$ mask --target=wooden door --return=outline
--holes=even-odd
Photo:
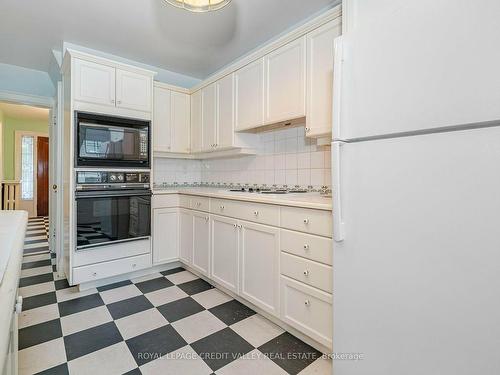
[[[49,171],[49,141],[48,137],[37,137],[37,216],[48,216],[48,205]]]

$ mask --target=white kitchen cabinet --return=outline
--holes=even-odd
[[[202,119],[202,90],[199,90],[191,95],[191,152],[201,152],[203,144]]]
[[[264,59],[261,58],[243,67],[235,72],[235,99],[236,103],[235,114],[235,130],[239,131],[246,130],[260,126],[264,123]]]
[[[181,209],[179,211],[179,259],[188,265],[192,265],[193,253],[193,212],[189,210]]]
[[[211,241],[212,245],[211,264],[211,278],[216,282],[233,292],[238,294],[239,288],[239,236],[238,221],[234,219],[213,215],[211,218]]]
[[[171,111],[172,142],[171,151],[177,153],[188,153],[190,150],[190,99],[189,94],[173,91],[171,93],[171,103],[170,107]]]
[[[153,127],[153,151],[158,152],[171,152],[172,138],[171,107],[171,91],[160,87],[154,87],[154,93],[153,98],[154,104]]]
[[[264,56],[265,78],[265,114],[264,123],[269,124],[287,120],[300,118],[305,116],[305,104],[306,100],[305,96],[306,82],[306,58],[305,37],[301,37]]]
[[[218,142],[217,139],[217,88],[215,82],[202,89],[202,151],[213,151],[216,147]]]
[[[217,126],[218,137],[217,148],[224,149],[232,147],[234,144],[234,119],[235,121],[234,112],[235,106],[234,75],[233,73],[221,79],[216,82],[218,103],[217,102],[218,112],[218,128]]]
[[[307,34],[307,99],[306,122],[306,135],[311,137],[328,136],[332,133],[332,110],[334,55],[334,39],[341,34],[341,23],[339,19],[336,19],[314,30]]]
[[[193,212],[193,251],[192,266],[201,273],[208,277],[209,275],[210,251],[210,226],[209,215],[204,213]]]
[[[74,59],[74,76],[73,80],[74,100],[102,105],[106,106],[115,107],[115,69],[114,67],[80,59]]]
[[[179,259],[178,228],[179,230],[179,214],[177,208],[157,208],[153,210],[153,234],[154,238],[153,243],[153,264],[159,264]]]
[[[275,316],[279,316],[279,256],[280,252],[279,243],[279,229],[274,227],[258,224],[246,222],[240,222],[240,258],[241,279],[240,286],[240,295],[245,298],[257,306]]]
[[[116,71],[116,106],[120,108],[128,109],[146,112],[150,112],[152,103],[151,97],[152,95],[152,78],[148,76],[131,71],[117,68]]]

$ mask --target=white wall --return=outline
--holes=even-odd
[[[331,186],[331,163],[330,148],[316,145],[314,140],[307,139],[304,135],[304,127],[279,130],[260,134],[260,146],[257,155],[233,158],[200,161],[172,159],[156,159],[154,163],[155,183],[181,183],[188,182],[229,183],[279,185],[287,185],[292,187],[298,185],[305,187],[310,186],[319,187],[324,185]]]

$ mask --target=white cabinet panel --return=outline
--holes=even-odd
[[[197,213],[193,213],[193,255],[192,266],[207,277],[209,274],[210,252],[210,223],[208,214]]]
[[[115,68],[113,67],[83,60],[75,59],[74,64],[75,71],[74,74],[74,100],[115,107]]]
[[[172,91],[171,94],[171,118],[170,118],[172,130],[172,137],[171,148],[172,152],[181,153],[187,153],[190,149],[190,98],[188,94]]]
[[[202,151],[212,151],[216,148],[217,140],[217,97],[216,84],[212,83],[202,89]]]
[[[192,265],[193,243],[193,216],[192,212],[188,210],[180,209],[179,212],[179,258],[188,265]]]
[[[336,19],[310,32],[307,36],[307,87],[306,136],[321,136],[331,134],[332,130],[333,71],[334,67],[334,39],[341,34],[341,26],[340,21]]]
[[[122,108],[148,112],[151,111],[152,79],[151,77],[141,74],[121,69],[116,69],[116,106]]]
[[[241,222],[241,288],[241,295],[248,300],[266,311],[274,315],[279,314],[279,234],[279,229],[263,225],[244,222]]]
[[[171,152],[172,139],[171,136],[172,132],[171,113],[171,91],[160,87],[154,87],[154,105],[153,128],[153,150],[161,152]]]
[[[179,256],[178,251],[178,223],[179,217],[177,208],[160,208],[153,210],[153,264],[159,264],[178,259]]]
[[[202,127],[202,91],[200,90],[191,95],[191,148],[192,152],[200,152],[202,149],[203,138]]]
[[[297,118],[305,116],[305,86],[306,66],[305,37],[301,37],[268,54],[264,57],[265,73],[265,123],[270,123]]]
[[[236,102],[235,117],[236,115],[235,126],[236,130],[242,130],[254,128],[262,125],[264,121],[264,67],[262,58],[242,68],[235,72],[235,80]]]
[[[216,216],[212,216],[211,220],[212,238],[211,273],[212,279],[233,292],[238,293],[239,267],[238,269],[239,259],[239,231],[237,225],[237,220]]]
[[[235,104],[234,97],[235,99],[234,90],[234,74],[231,74],[217,81],[218,113],[218,148],[231,148],[234,144],[234,112]]]

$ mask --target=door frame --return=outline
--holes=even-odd
[[[37,142],[39,137],[45,137],[49,139],[49,150],[50,148],[50,138],[48,133],[28,131],[15,131],[15,146],[14,150],[15,170],[15,180],[20,182],[22,173],[21,168],[21,140],[23,136],[31,136],[34,138],[33,151],[33,191],[32,208],[31,212],[34,214],[34,218],[38,216],[37,209],[37,174],[38,170],[37,165],[37,153],[38,147]],[[24,200],[21,197],[20,202]],[[50,166],[50,159],[49,164]],[[50,187],[50,180],[49,185]],[[50,116],[49,119],[50,122]]]

